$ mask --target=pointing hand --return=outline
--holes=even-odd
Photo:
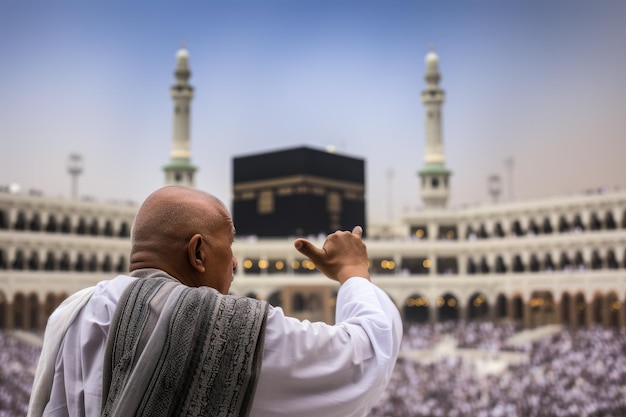
[[[368,257],[366,247],[362,240],[362,236],[363,230],[361,226],[355,226],[352,232],[344,231],[338,231],[328,235],[321,249],[316,247],[312,242],[302,238],[296,239],[294,243],[295,248],[301,253],[309,258],[324,275],[343,284],[349,278],[356,276],[365,278],[370,280],[368,265]]]

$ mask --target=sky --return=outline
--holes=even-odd
[[[192,104],[191,129],[192,162],[198,167],[195,184],[231,205],[232,157],[305,145],[323,150],[331,144],[339,154],[366,159],[367,219],[371,222],[394,221],[422,206],[417,173],[423,166],[425,142],[424,111],[420,96],[424,83],[424,57],[432,47],[439,56],[445,100],[443,107],[443,141],[447,168],[451,171],[449,208],[489,203],[488,177],[500,175],[503,201],[533,200],[602,188],[626,187],[626,2],[620,0],[436,1],[257,0],[253,1],[58,1],[2,0],[0,10],[0,185],[19,184],[23,190],[36,189],[47,195],[70,198],[72,190],[66,163],[70,154],[80,153],[85,167],[78,180],[78,194],[102,201],[140,201],[165,182],[162,168],[168,161],[172,144],[173,110],[169,89],[174,82],[175,54],[183,43],[188,50],[195,94]]]

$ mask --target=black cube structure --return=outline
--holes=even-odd
[[[331,233],[337,230],[350,230],[356,225],[362,225],[365,231],[365,165],[364,160],[306,147],[288,149],[247,156],[235,157],[233,161],[233,217],[238,236],[281,237],[306,236]]]

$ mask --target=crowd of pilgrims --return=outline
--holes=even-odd
[[[563,328],[552,335],[522,344],[508,342],[518,329],[514,324],[498,325],[488,322],[473,322],[465,323],[446,322],[433,325],[413,325],[406,328],[402,351],[435,349],[442,339],[450,336],[456,343],[455,349],[475,349],[488,352],[494,359],[508,352],[521,354],[525,359],[511,363],[501,372],[481,372],[480,364],[467,355],[451,354],[428,361],[417,361],[404,354],[398,361],[390,384],[383,398],[371,412],[369,417],[583,417],[611,417],[626,416],[626,329],[612,329],[595,326],[583,329]]]
[[[448,322],[433,324],[415,324],[406,326],[401,353],[389,386],[384,395],[371,412],[370,417],[594,417],[614,417],[626,415],[626,329],[610,329],[597,326],[581,329],[564,328],[550,336],[522,344],[510,344],[508,339],[521,329],[512,324],[496,324],[488,322]],[[41,348],[0,330],[0,417],[25,416],[36,364]],[[432,357],[429,361],[416,360],[409,354],[415,351],[426,352],[436,350],[443,340],[453,340],[455,352],[473,350],[487,353],[495,358],[510,351],[522,356],[523,360],[511,363],[504,369],[486,372],[480,369],[480,364],[467,355],[450,354]]]
[[[0,417],[14,417],[26,415],[36,366],[41,350],[40,346],[36,345],[15,337],[0,330]]]

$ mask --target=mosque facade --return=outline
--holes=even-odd
[[[450,170],[445,165],[442,131],[442,107],[445,92],[439,87],[439,57],[432,51],[426,55],[426,87],[421,96],[425,107],[426,144],[424,163],[418,174],[424,209],[406,215],[395,223],[368,227],[367,243],[373,281],[387,292],[397,305],[406,321],[431,322],[446,320],[475,320],[518,321],[529,328],[547,324],[626,326],[626,192],[618,190],[591,192],[539,200],[499,203],[467,208],[448,208]],[[36,193],[17,193],[5,188],[0,190],[0,329],[42,330],[51,312],[68,294],[128,271],[130,244],[128,235],[138,206],[47,197]],[[314,265],[295,250],[291,238],[256,238],[240,239],[232,246],[239,263],[231,289],[232,294],[252,296],[282,305],[286,312],[301,317],[332,321],[333,299],[338,287],[315,270]],[[187,50],[177,52],[176,83],[171,89],[174,103],[174,134],[169,163],[164,167],[165,183],[193,186],[196,167],[191,164],[189,129],[190,104],[193,96]],[[321,245],[323,237],[312,239]]]

